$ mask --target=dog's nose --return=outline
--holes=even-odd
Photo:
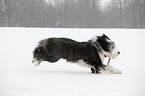
[[[118,53],[119,54],[120,54],[119,50]]]

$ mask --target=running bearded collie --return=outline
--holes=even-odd
[[[114,74],[121,74],[121,71],[114,68],[109,65],[105,65],[103,62],[105,57],[107,57],[115,59],[120,53],[117,49],[115,43],[108,38],[105,34],[100,35],[102,36],[96,36],[92,39],[88,41],[84,42],[79,42],[71,39],[65,38],[50,38],[43,40],[40,41],[38,45],[34,50],[33,52],[34,58],[33,56],[34,60],[32,62],[36,64],[34,65],[39,65],[42,61],[55,62],[62,58],[67,60],[69,62],[74,62],[88,67],[91,68],[92,73],[98,73],[102,71],[102,70],[107,71]]]

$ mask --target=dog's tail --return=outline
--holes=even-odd
[[[45,52],[43,51],[45,51],[43,47],[45,43],[45,40],[41,40],[43,41],[40,41],[38,46],[34,49],[33,54],[33,59],[32,63],[36,66],[40,64],[43,60],[43,58],[44,60],[43,55],[45,55]]]

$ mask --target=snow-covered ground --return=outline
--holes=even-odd
[[[145,29],[137,29],[131,30],[133,29],[64,29],[42,28],[0,28],[0,96],[145,96],[145,42]],[[39,67],[34,67],[31,62],[32,60],[32,52],[35,47],[38,43],[39,40],[50,37],[67,37],[75,40],[82,41],[90,40],[89,39],[99,33],[104,33],[110,37],[116,44],[121,53],[117,58],[111,61],[111,65],[116,68],[122,70],[123,74],[104,74],[106,73],[98,74],[91,74],[90,69],[84,67],[80,67],[79,65],[67,62],[65,60],[61,60],[55,63],[51,63],[45,62],[41,63]]]

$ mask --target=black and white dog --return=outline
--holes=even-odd
[[[120,53],[117,49],[115,43],[108,38],[105,34],[100,35],[102,36],[97,36],[90,40],[86,42],[78,42],[71,39],[65,38],[50,38],[43,40],[40,41],[38,46],[37,46],[33,52],[34,57],[33,63],[35,63],[35,65],[39,65],[42,61],[55,62],[62,58],[65,59],[70,62],[74,62],[79,64],[87,66],[90,68],[91,68],[92,73],[98,73],[102,70],[108,71],[115,74],[119,74],[122,72],[110,66],[107,66],[103,64],[104,58],[107,57],[115,59]]]

